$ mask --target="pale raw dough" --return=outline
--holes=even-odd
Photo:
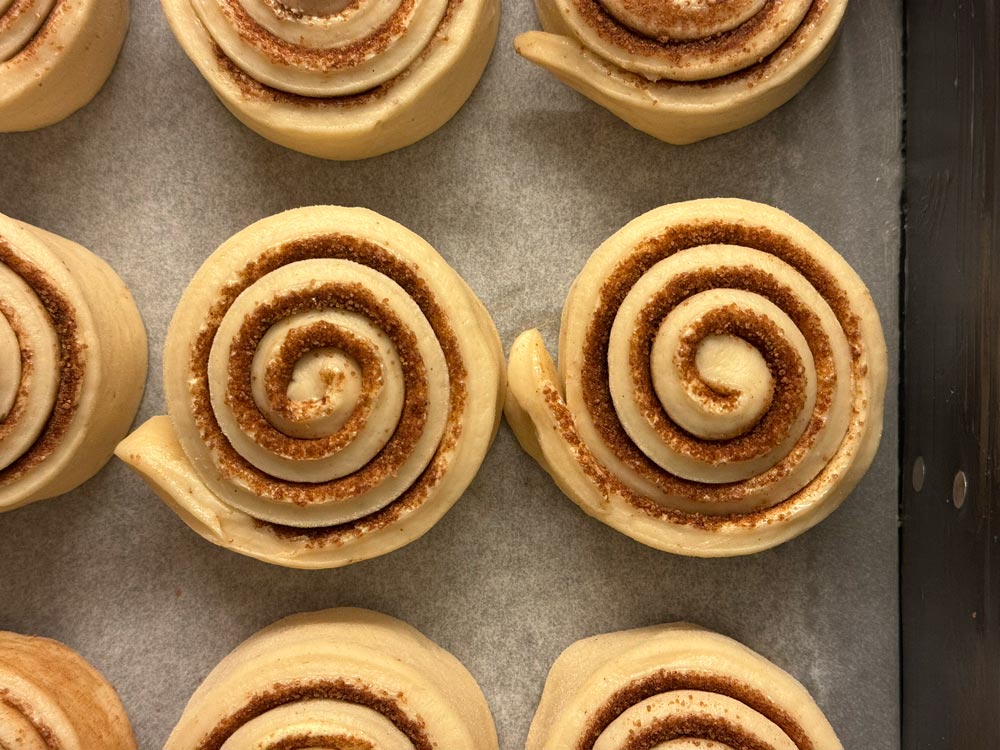
[[[513,344],[509,357],[507,417],[523,447],[546,468],[566,494],[591,515],[643,543],[670,552],[698,556],[728,556],[756,552],[782,543],[818,523],[840,504],[871,464],[881,435],[888,360],[877,310],[863,282],[840,255],[811,230],[776,208],[741,200],[709,199],[660,207],[634,220],[598,248],[575,281],[563,310],[557,372],[537,330],[524,333]]]
[[[466,750],[497,750],[498,744],[491,713],[478,684],[456,658],[407,624],[383,614],[362,609],[342,608],[290,616],[253,635],[219,663],[195,692],[165,746],[165,750],[247,750],[270,747],[418,750],[422,748],[462,748]]]
[[[226,107],[247,126],[275,143],[318,157],[341,160],[368,158],[410,145],[443,126],[469,97],[490,58],[499,26],[499,0],[320,0],[283,4],[278,0],[162,0],[164,11],[177,39]]]
[[[503,399],[503,353],[493,321],[465,283],[424,240],[394,222],[364,208],[312,207],[285,212],[252,225],[227,241],[205,263],[182,297],[166,340],[164,375],[169,418],[156,416],[122,443],[117,451],[194,530],[214,543],[269,562],[294,567],[335,567],[389,552],[421,536],[451,507],[472,480],[496,432]],[[249,325],[256,334],[241,339]]]
[[[32,130],[59,122],[89,102],[98,92],[112,71],[126,34],[129,18],[129,0],[0,0],[0,132]]]
[[[113,687],[81,656],[63,644],[47,639],[0,631],[0,748],[18,750],[135,750],[136,744],[127,715]]]
[[[0,512],[70,491],[94,475],[110,458],[117,443],[126,434],[137,411],[145,383],[147,364],[146,334],[139,312],[125,284],[103,260],[75,243],[0,214],[0,362],[4,362],[0,378]]]
[[[515,38],[518,53],[549,70],[562,81],[620,117],[634,127],[670,144],[687,144],[753,123],[791,99],[825,63],[847,6],[847,0],[788,0],[781,2],[750,0],[719,2],[712,0],[535,0],[543,31],[529,31]]]
[[[686,623],[673,623],[601,635],[576,642],[559,656],[549,674],[526,743],[527,750],[614,750],[628,746],[666,750],[728,750],[739,747],[766,747],[775,750],[844,750],[833,729],[806,689],[789,674],[735,640]]]

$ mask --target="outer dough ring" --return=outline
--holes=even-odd
[[[621,69],[581,45],[559,16],[547,6],[546,0],[535,0],[544,31],[527,31],[515,38],[515,47],[519,54],[550,71],[564,83],[613,113],[637,129],[667,143],[683,145],[739,129],[759,120],[794,97],[822,67],[832,50],[848,0],[816,0],[814,8],[792,38],[758,65],[723,81],[685,83],[668,81],[652,82]]]
[[[744,728],[733,708],[746,705],[750,714],[761,713],[779,726],[784,739],[791,738],[794,750],[844,750],[829,723],[803,686],[774,664],[732,639],[684,622],[594,636],[574,643],[559,656],[549,673],[526,743],[527,750],[592,750],[602,733],[633,706],[641,705],[635,720],[645,725],[663,722],[660,741],[681,741],[680,748],[726,745],[724,732]],[[672,735],[666,713],[660,706],[641,707],[642,701],[672,692],[680,724],[686,717],[690,734]],[[734,699],[737,705],[726,702],[727,713],[715,713],[711,701],[716,695]],[[636,750],[650,750],[651,744],[637,741]],[[707,693],[705,702],[687,698]],[[637,736],[646,728],[634,728]]]
[[[504,414],[523,448],[553,477],[560,489],[586,513],[644,544],[671,553],[702,557],[736,556],[762,551],[792,539],[823,520],[840,505],[870,466],[879,445],[888,365],[884,338],[877,311],[869,293],[848,263],[812,231],[780,210],[764,205],[736,199],[708,199],[665,206],[642,215],[617,232],[596,251],[577,280],[564,308],[560,344],[560,370],[552,361],[537,330],[522,333],[509,350],[508,393]],[[856,415],[838,452],[805,488],[771,507],[743,515],[703,515],[677,511],[633,490],[599,461],[580,434],[577,417],[566,404],[566,369],[578,367],[578,342],[567,345],[568,331],[587,328],[573,323],[580,315],[589,316],[589,300],[597,299],[597,292],[580,293],[577,288],[587,276],[587,289],[603,283],[619,261],[627,261],[636,249],[676,228],[703,222],[742,227],[790,239],[795,247],[810,248],[820,254],[821,265],[841,283],[860,339],[851,354],[856,387],[851,398],[865,407]]]
[[[81,346],[79,365],[83,375],[71,406],[66,409],[68,423],[55,446],[30,466],[17,469],[18,461],[0,472],[0,512],[70,491],[95,475],[110,458],[117,443],[127,432],[138,409],[144,387],[147,368],[147,346],[145,330],[137,307],[128,289],[110,266],[88,250],[62,237],[0,215],[0,241],[33,266],[43,269],[45,278],[59,291],[73,308],[77,324],[77,340]]]
[[[26,47],[9,60],[0,63],[0,132],[24,131],[44,127],[60,121],[85,105],[97,94],[112,71],[123,43],[129,22],[129,0],[58,0],[41,29]]]
[[[115,453],[144,477],[158,495],[199,535],[218,545],[270,563],[297,568],[334,568],[391,552],[421,537],[450,509],[471,482],[499,427],[504,393],[503,352],[495,326],[481,302],[427,242],[400,225],[367,209],[324,206],[296,209],[260,221],[233,236],[209,257],[183,296],[172,323],[165,350],[165,387],[170,417],[154,417],[121,442]],[[449,325],[464,324],[457,336],[466,372],[464,407],[451,413],[465,418],[455,433],[450,425],[446,435],[459,435],[461,439],[443,441],[427,470],[411,488],[381,510],[348,523],[314,528],[297,528],[266,523],[221,499],[202,478],[201,471],[215,472],[189,456],[178,437],[179,430],[192,430],[193,402],[184,378],[171,376],[170,358],[187,363],[192,356],[189,338],[203,327],[196,308],[207,292],[268,252],[281,252],[292,243],[325,239],[338,234],[382,247],[424,273],[450,285],[452,293],[447,310]]]
[[[497,739],[489,707],[474,678],[455,657],[402,621],[365,609],[341,608],[290,616],[256,633],[222,660],[196,690],[165,746],[166,750],[218,750],[235,732],[272,711],[297,704],[304,710],[294,731],[310,736],[334,731],[334,737],[345,731],[335,717],[320,730],[316,715],[310,716],[309,701],[338,700],[351,705],[366,705],[409,735],[414,748],[462,747],[471,750],[497,750]],[[296,744],[283,737],[289,747],[313,747],[309,744]]]
[[[161,0],[168,22],[182,47],[229,111],[251,129],[274,143],[317,157],[335,160],[367,159],[413,144],[437,130],[454,116],[474,90],[490,58],[499,27],[499,3],[495,0],[452,0],[443,25],[414,65],[392,80],[366,94],[330,99],[316,99],[286,94],[255,82],[218,53],[218,48],[204,30],[188,0]],[[455,33],[455,29],[466,29],[466,33]]]
[[[137,747],[127,715],[114,689],[96,669],[70,648],[56,641],[0,631],[0,708],[10,708],[12,713],[0,717],[0,738],[6,729],[15,736],[24,732],[47,750],[133,750]]]

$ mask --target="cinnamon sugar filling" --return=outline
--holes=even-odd
[[[402,0],[393,15],[367,36],[338,47],[319,49],[289,42],[276,36],[253,19],[238,0],[220,0],[220,6],[227,18],[243,40],[276,63],[315,70],[328,71],[349,69],[360,66],[372,57],[384,52],[391,44],[405,32],[416,0]]]
[[[447,26],[463,0],[450,0],[435,35],[410,67],[404,70],[394,77],[368,90],[355,94],[330,97],[314,97],[283,91],[256,80],[237,66],[212,39],[211,44],[220,71],[237,86],[244,97],[274,103],[279,103],[311,108],[326,107],[348,108],[366,105],[387,95],[393,87],[403,82],[415,66],[422,62],[439,41],[446,38]]]
[[[708,312],[691,329],[682,342],[677,355],[681,365],[681,377],[710,402],[727,396],[713,391],[699,378],[695,358],[699,343],[710,335],[732,335],[747,341],[760,352],[771,373],[774,382],[771,406],[748,433],[729,439],[707,441],[685,431],[670,418],[655,393],[649,364],[652,345],[662,321],[683,297],[688,278],[674,280],[649,302],[640,315],[638,327],[633,336],[629,360],[636,386],[635,397],[640,410],[666,444],[675,451],[709,464],[747,461],[766,454],[784,440],[806,403],[805,368],[800,356],[784,337],[775,323],[768,318],[734,305]],[[730,283],[715,284],[716,279],[703,279],[706,288],[741,288]],[[710,272],[702,276],[716,276]]]
[[[385,477],[395,474],[410,455],[424,428],[427,416],[428,390],[425,366],[420,356],[415,336],[396,315],[360,284],[317,283],[316,286],[286,294],[258,307],[244,321],[231,346],[228,368],[229,384],[225,397],[242,430],[259,445],[277,455],[293,460],[308,460],[329,455],[356,436],[356,431],[344,432],[350,423],[333,435],[312,440],[289,437],[272,426],[258,409],[251,391],[253,357],[263,336],[276,322],[296,314],[324,308],[356,312],[371,320],[394,342],[402,363],[405,388],[403,411],[392,437],[374,459],[362,469],[346,477],[321,483],[295,483],[275,478],[259,469],[241,456],[239,461],[219,461],[217,466],[226,478],[237,479],[258,495],[302,505],[350,499],[379,485]],[[367,356],[363,348],[355,347],[337,329],[327,332],[327,341],[353,348],[363,358]],[[373,385],[370,381],[363,390],[371,402]],[[220,444],[216,438],[208,442],[213,449]]]
[[[0,702],[24,717],[43,741],[47,750],[62,750],[63,746],[54,732],[50,727],[39,720],[29,708],[20,701],[12,697],[7,689],[0,689]]]
[[[717,718],[696,714],[666,718],[656,721],[650,726],[630,734],[626,742],[621,746],[620,750],[651,750],[662,743],[677,739],[696,738],[701,741],[718,742],[733,750],[773,750],[771,745],[763,743],[736,724],[722,717]]]
[[[248,722],[278,707],[296,702],[314,700],[336,700],[367,707],[381,714],[412,742],[414,750],[435,750],[422,719],[410,716],[400,705],[406,700],[406,695],[391,697],[364,685],[355,684],[342,679],[336,679],[274,685],[270,690],[253,695],[244,706],[227,717],[198,744],[195,750],[219,750],[234,733]],[[279,744],[280,750],[313,746],[293,745],[289,748]]]
[[[759,424],[751,432],[727,441],[704,441],[690,435],[671,420],[656,397],[648,362],[653,340],[660,325],[669,312],[686,298],[711,289],[739,289],[757,294],[770,300],[787,314],[803,335],[813,355],[817,390],[813,416],[796,446],[783,460],[761,477],[730,485],[708,485],[681,479],[666,472],[647,457],[627,438],[621,424],[609,444],[623,462],[668,492],[708,499],[730,500],[743,494],[739,489],[773,481],[787,474],[805,455],[822,426],[832,403],[836,377],[831,345],[816,314],[795,297],[794,293],[769,274],[749,266],[726,267],[679,275],[648,302],[641,315],[630,353],[630,362],[637,385],[636,397],[641,409],[664,440],[683,452],[705,462],[743,461],[768,452],[783,440],[805,402],[804,366],[797,354],[770,321],[759,319],[752,325],[733,327],[737,320],[726,320],[727,314],[717,311],[713,317],[718,332],[733,332],[753,344],[768,364],[776,384],[775,399]],[[752,315],[746,311],[740,311],[740,317]],[[587,358],[588,370],[594,361]]]
[[[587,24],[611,44],[632,54],[657,57],[679,67],[692,55],[710,53],[716,60],[737,52],[771,23],[780,8],[781,0],[769,0],[759,12],[738,26],[729,31],[699,39],[687,40],[653,39],[625,25],[608,12],[599,0],[573,0],[578,11]],[[661,5],[657,0],[647,0]]]
[[[0,485],[14,481],[42,462],[54,452],[69,428],[77,412],[86,367],[85,358],[85,345],[79,338],[76,314],[72,304],[42,270],[18,255],[16,250],[0,236],[0,262],[8,267],[30,287],[50,317],[60,347],[59,380],[52,412],[37,439],[27,451],[5,468],[0,469]],[[13,424],[12,419],[23,413],[24,406],[17,401],[27,396],[22,387],[4,424]],[[22,348],[22,366],[31,359],[31,351]],[[9,316],[5,315],[13,329],[18,332],[16,314]],[[18,336],[19,342],[24,340],[23,334]]]
[[[614,693],[605,704],[596,710],[586,726],[574,750],[592,750],[599,737],[612,722],[634,705],[661,693],[689,690],[714,693],[734,699],[769,719],[789,737],[799,750],[817,750],[806,731],[789,712],[752,687],[732,678],[694,671],[671,671],[663,670],[632,683]],[[747,743],[751,738],[720,716],[716,722],[706,725],[703,721],[699,727],[692,726],[693,734],[670,734],[679,730],[674,722],[663,722],[644,731],[633,734],[626,750],[649,750],[661,742],[680,737],[693,737],[727,743],[736,750],[771,750]],[[734,744],[730,741],[705,732],[732,732],[732,739],[744,744]],[[664,738],[658,739],[658,733],[662,733]]]
[[[372,743],[360,737],[348,735],[316,734],[300,734],[289,736],[260,749],[263,750],[317,750],[321,748],[325,750],[376,750]]]
[[[713,88],[722,85],[740,82],[749,84],[767,79],[783,63],[786,57],[804,44],[829,8],[830,0],[815,0],[797,29],[777,48],[754,65],[726,75],[704,80],[684,81],[665,78],[652,82],[640,75],[620,68],[611,63],[616,73],[639,88],[659,86]],[[616,39],[622,36],[628,36],[639,45],[655,45],[658,49],[660,44],[630,29],[619,22],[600,5],[599,0],[575,0],[582,14],[601,36],[617,44]],[[720,36],[692,42],[675,42],[672,44],[710,44]],[[741,26],[721,35],[741,33]],[[768,7],[772,6],[776,0],[771,0]],[[753,18],[745,23],[753,23]]]
[[[366,517],[342,524],[316,528],[301,528],[255,520],[259,527],[268,529],[281,538],[300,542],[306,547],[320,547],[362,535],[394,523],[403,512],[419,507],[449,469],[451,456],[462,431],[461,417],[466,407],[467,393],[467,372],[458,339],[445,312],[415,266],[395,257],[390,251],[362,238],[332,232],[289,242],[266,251],[236,274],[236,278],[219,290],[219,298],[211,308],[204,325],[192,347],[190,362],[191,408],[202,439],[224,463],[235,464],[243,460],[224,436],[212,410],[207,373],[208,359],[216,333],[226,312],[240,294],[257,280],[285,265],[304,260],[328,258],[350,260],[365,265],[394,280],[414,301],[430,324],[443,351],[449,375],[449,413],[444,435],[430,463],[413,485],[386,507]],[[284,490],[294,492],[300,488],[294,483],[281,483]],[[403,361],[404,373],[411,364]],[[265,475],[263,481],[278,482]]]
[[[24,415],[30,396],[28,385],[31,374],[34,369],[34,354],[31,348],[22,323],[16,311],[4,300],[0,298],[0,314],[7,322],[17,339],[21,361],[19,386],[14,401],[6,415],[0,415],[0,442],[13,431],[14,427]]]
[[[288,397],[288,390],[293,380],[295,368],[299,360],[311,352],[326,348],[333,348],[350,356],[359,365],[362,384],[361,391],[352,414],[337,434],[342,436],[336,441],[333,435],[329,436],[332,451],[342,450],[354,436],[363,429],[370,415],[374,397],[383,383],[384,374],[376,349],[371,343],[347,330],[325,321],[319,321],[314,323],[291,330],[281,344],[276,357],[267,364],[264,377],[264,386],[270,408],[290,422],[298,422],[309,416]]]
[[[38,56],[38,50],[52,35],[57,33],[57,26],[67,11],[73,7],[68,0],[55,0],[51,10],[33,37],[12,57],[6,60],[0,60],[0,64],[13,65],[27,64],[35,60]],[[21,0],[14,0],[14,2],[4,15],[5,18]]]

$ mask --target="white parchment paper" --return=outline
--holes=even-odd
[[[346,604],[370,607],[406,619],[459,657],[478,678],[493,708],[503,750],[521,748],[547,671],[562,648],[587,635],[681,618],[736,637],[799,677],[813,693],[849,748],[898,749],[897,504],[897,394],[901,95],[901,24],[899,0],[852,2],[839,45],[823,72],[792,102],[753,127],[689,147],[672,147],[641,134],[515,55],[512,36],[538,25],[528,0],[504,0],[502,31],[491,64],[471,100],[447,127],[412,148],[362,163],[327,163],[274,146],[246,129],[224,110],[171,36],[155,0],[135,0],[132,26],[115,74],[94,102],[62,124],[29,134],[0,135],[0,211],[74,239],[110,261],[134,291],[150,333],[151,372],[139,419],[164,411],[160,366],[164,333],[181,291],[209,252],[244,225],[286,208],[321,203],[368,206],[425,236],[465,277],[493,314],[506,346],[526,327],[539,326],[553,344],[564,295],[592,249],[628,220],[659,204],[700,197],[737,196],[775,204],[812,226],[852,262],[873,293],[885,326],[891,365],[884,437],[874,466],[846,504],[817,529],[775,550],[744,559],[690,560],[647,549],[582,514],[519,448],[506,425],[466,497],[425,538],[394,554],[344,569],[316,573],[281,569],[212,546],[195,535],[116,459],[86,485],[69,495],[0,516],[0,628],[55,637],[82,651],[117,686],[131,715],[142,748],[160,748],[195,686],[229,650],[258,629],[289,613]]]

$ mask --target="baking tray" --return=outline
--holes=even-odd
[[[164,411],[160,366],[165,329],[184,286],[209,252],[246,224],[289,207],[321,203],[369,206],[423,235],[458,269],[492,312],[506,346],[524,329],[539,325],[551,346],[555,343],[559,314],[571,281],[600,242],[636,215],[664,203],[709,196],[738,196],[777,205],[813,227],[852,263],[873,292],[885,329],[891,364],[884,437],[874,464],[851,498],[828,520],[799,539],[751,558],[693,560],[649,550],[586,516],[567,500],[503,427],[479,475],[458,505],[424,539],[387,556],[338,570],[309,572],[276,568],[214,547],[196,536],[117,460],[73,494],[0,516],[0,628],[55,637],[77,648],[117,685],[143,748],[160,748],[195,686],[231,648],[261,627],[289,613],[346,604],[370,607],[405,619],[457,655],[480,681],[493,709],[503,750],[522,747],[547,670],[560,651],[579,637],[681,618],[736,637],[801,678],[851,749],[892,750],[899,747],[898,386],[903,25],[901,2],[873,0],[852,3],[833,58],[801,95],[761,122],[732,134],[679,149],[633,130],[514,54],[513,35],[538,25],[527,0],[506,0],[495,56],[473,97],[450,124],[415,147],[357,164],[324,162],[273,146],[229,116],[173,40],[155,0],[136,0],[130,34],[114,75],[94,102],[62,124],[34,133],[0,136],[0,211],[74,239],[111,262],[134,291],[150,334],[151,371],[139,420]]]

